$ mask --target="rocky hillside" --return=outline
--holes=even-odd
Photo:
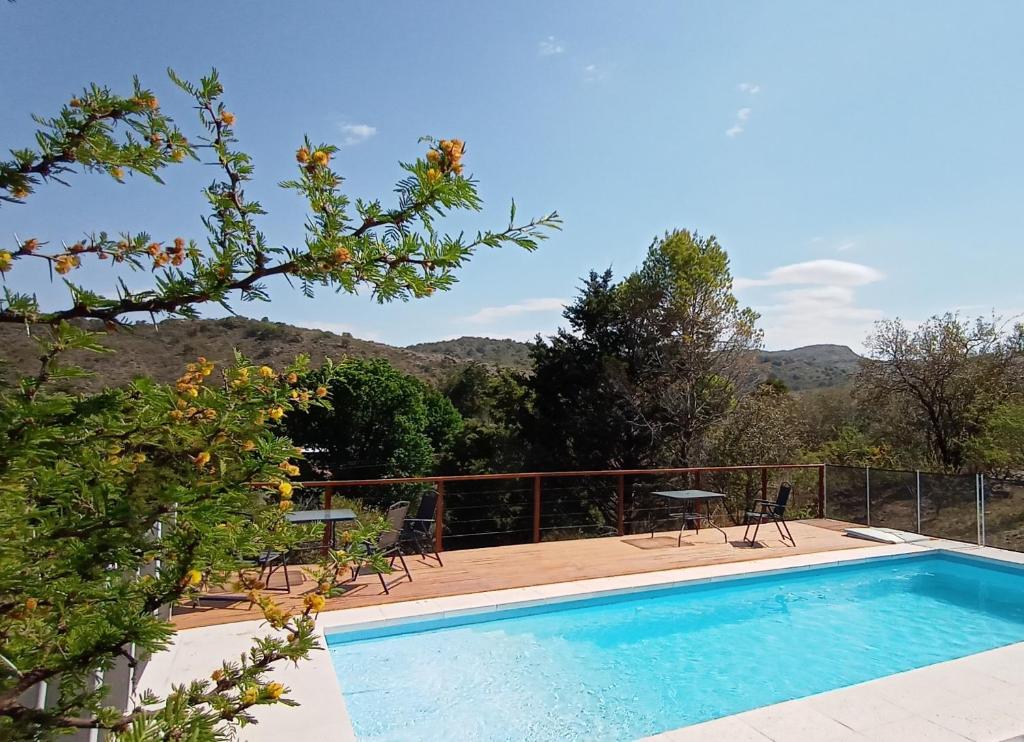
[[[406,346],[406,350],[449,357],[457,362],[475,362],[509,367],[526,370],[530,367],[529,344],[509,339],[496,339],[480,337],[465,336],[452,340],[422,343]]]
[[[108,336],[106,343],[115,353],[79,359],[88,367],[97,371],[97,376],[84,384],[91,389],[124,383],[144,374],[165,382],[178,377],[185,363],[201,355],[221,364],[231,359],[234,348],[257,362],[281,368],[302,352],[310,356],[315,366],[328,357],[337,360],[347,357],[383,358],[402,371],[430,381],[439,381],[464,363],[477,362],[529,369],[528,344],[508,339],[465,337],[453,340],[396,347],[321,330],[302,328],[282,323],[236,317],[196,321],[168,320],[155,325],[142,323]],[[795,391],[848,384],[860,358],[845,346],[818,345],[790,350],[759,353],[759,376],[778,378]],[[1,374],[30,373],[36,369],[38,350],[21,326],[0,325]]]
[[[861,358],[847,346],[822,344],[806,346],[797,349],[778,351],[764,351],[759,354],[760,369],[765,376],[780,379],[793,391],[841,386],[849,383],[856,372]]]
[[[253,361],[281,368],[300,354],[308,354],[315,366],[328,357],[337,360],[347,357],[383,358],[402,371],[430,381],[438,380],[459,366],[458,361],[443,355],[419,352],[354,338],[349,333],[337,334],[321,330],[301,328],[281,323],[234,317],[199,321],[167,320],[156,325],[140,324],[107,336],[104,342],[114,353],[99,356],[79,357],[80,363],[97,372],[97,376],[86,383],[89,388],[122,384],[142,374],[166,382],[178,377],[187,363],[200,355],[220,364],[230,360],[235,348]],[[38,351],[21,326],[1,325],[0,345],[7,375],[15,368],[23,372],[36,370]]]

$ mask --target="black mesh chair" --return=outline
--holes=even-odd
[[[428,492],[421,497],[415,517],[405,519],[403,528],[400,538],[400,544],[405,549],[410,549],[405,553],[418,553],[421,558],[434,558],[441,567],[444,563],[436,550],[435,529],[439,526],[435,523],[436,518],[437,492]]]
[[[795,541],[792,536],[785,518],[785,512],[792,490],[792,484],[784,481],[780,486],[775,502],[763,499],[754,500],[753,509],[745,513],[745,525],[744,540],[752,545],[757,542],[757,534],[761,523],[767,520],[773,521],[778,529],[783,542],[787,539],[795,547]],[[753,537],[747,539],[751,524],[754,526]]]
[[[407,578],[412,581],[411,575],[403,557],[400,539],[410,505],[409,501],[401,501],[391,505],[386,514],[388,529],[381,534],[376,542],[367,544],[367,551],[370,556],[381,556],[389,559],[389,567],[393,570],[396,559],[400,562]],[[365,568],[377,573],[385,594],[389,594],[389,586],[382,572],[373,568],[368,562],[364,562],[357,567],[353,568],[353,579]]]

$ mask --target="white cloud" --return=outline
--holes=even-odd
[[[607,75],[607,71],[605,67],[590,63],[583,66],[583,77],[586,82],[593,82],[605,79]]]
[[[343,143],[350,146],[359,144],[374,136],[377,132],[376,127],[366,124],[356,124],[346,123],[339,126],[340,130],[345,136]]]
[[[564,53],[565,49],[564,44],[553,36],[548,36],[548,37],[539,42],[538,50],[540,56],[551,56]]]
[[[558,298],[534,298],[511,304],[496,306],[485,307],[470,315],[462,318],[465,321],[480,324],[506,319],[528,313],[541,312],[561,311],[566,303],[566,299]]]
[[[753,308],[762,314],[761,325],[764,329],[766,346],[770,348],[788,348],[815,343],[843,343],[859,350],[873,323],[884,316],[882,310],[858,305],[857,288],[885,279],[884,273],[870,266],[840,260],[814,260],[777,267],[760,278],[736,278],[733,287],[740,291],[762,287],[775,287],[763,303],[755,303]]]
[[[745,124],[749,119],[752,112],[752,109],[748,107],[742,107],[736,113],[736,123],[725,131],[726,136],[733,138],[744,132],[745,128]]]
[[[875,282],[883,279],[885,275],[876,269],[866,265],[846,261],[824,259],[809,261],[782,266],[771,270],[762,278],[737,278],[734,282],[735,288],[744,288],[756,286],[769,286],[807,284],[816,284],[846,286],[857,286]]]
[[[754,95],[761,91],[761,86],[756,83],[747,82],[743,82],[738,84],[737,88],[742,92]]]
[[[836,252],[844,252],[849,250],[856,246],[856,241],[849,240],[842,243],[836,247]]]

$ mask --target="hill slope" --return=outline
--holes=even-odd
[[[774,351],[762,351],[759,355],[759,366],[765,377],[773,377],[782,381],[792,390],[797,391],[811,389],[841,386],[848,384],[856,373],[861,357],[848,347],[841,345],[822,344],[806,346],[790,350]]]
[[[529,370],[529,344],[513,340],[471,337],[400,347],[357,339],[346,333],[340,335],[326,331],[296,327],[288,324],[234,317],[198,321],[167,320],[156,325],[140,324],[106,337],[105,344],[116,352],[100,356],[78,357],[79,361],[98,374],[82,383],[88,389],[125,383],[142,374],[167,383],[178,377],[186,363],[202,355],[219,364],[230,361],[236,348],[250,359],[279,369],[304,352],[316,366],[326,358],[383,358],[402,371],[436,383],[467,362],[479,362]],[[856,370],[859,357],[845,345],[816,345],[784,351],[765,351],[758,354],[757,376],[778,378],[794,391],[846,385]],[[0,325],[0,344],[4,366],[0,370],[9,377],[14,370],[31,374],[37,370],[38,349],[20,326]]]
[[[529,344],[509,339],[498,339],[469,336],[464,336],[453,340],[429,342],[406,346],[406,350],[421,353],[427,353],[450,357],[461,362],[476,362],[509,367],[523,370],[530,369]]]
[[[355,338],[347,333],[341,335],[321,330],[295,327],[287,324],[233,317],[222,319],[198,320],[166,320],[156,325],[140,324],[107,336],[103,341],[114,353],[102,355],[77,355],[77,361],[97,372],[97,377],[85,380],[84,387],[92,389],[125,383],[138,376],[145,375],[164,382],[172,381],[180,375],[186,363],[202,355],[220,365],[231,360],[235,348],[255,362],[282,368],[300,354],[310,355],[314,367],[327,358],[339,360],[345,357],[384,358],[397,368],[425,380],[437,381],[460,365],[453,359],[435,354],[423,353]],[[3,325],[0,329],[1,356],[8,366],[23,372],[34,372],[37,366],[38,349],[27,336],[23,327]]]

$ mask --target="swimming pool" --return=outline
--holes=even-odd
[[[357,737],[378,742],[416,740],[629,740],[766,705],[834,689],[1024,640],[1024,569],[989,560],[932,553],[626,593],[610,596],[328,634],[328,643]]]

